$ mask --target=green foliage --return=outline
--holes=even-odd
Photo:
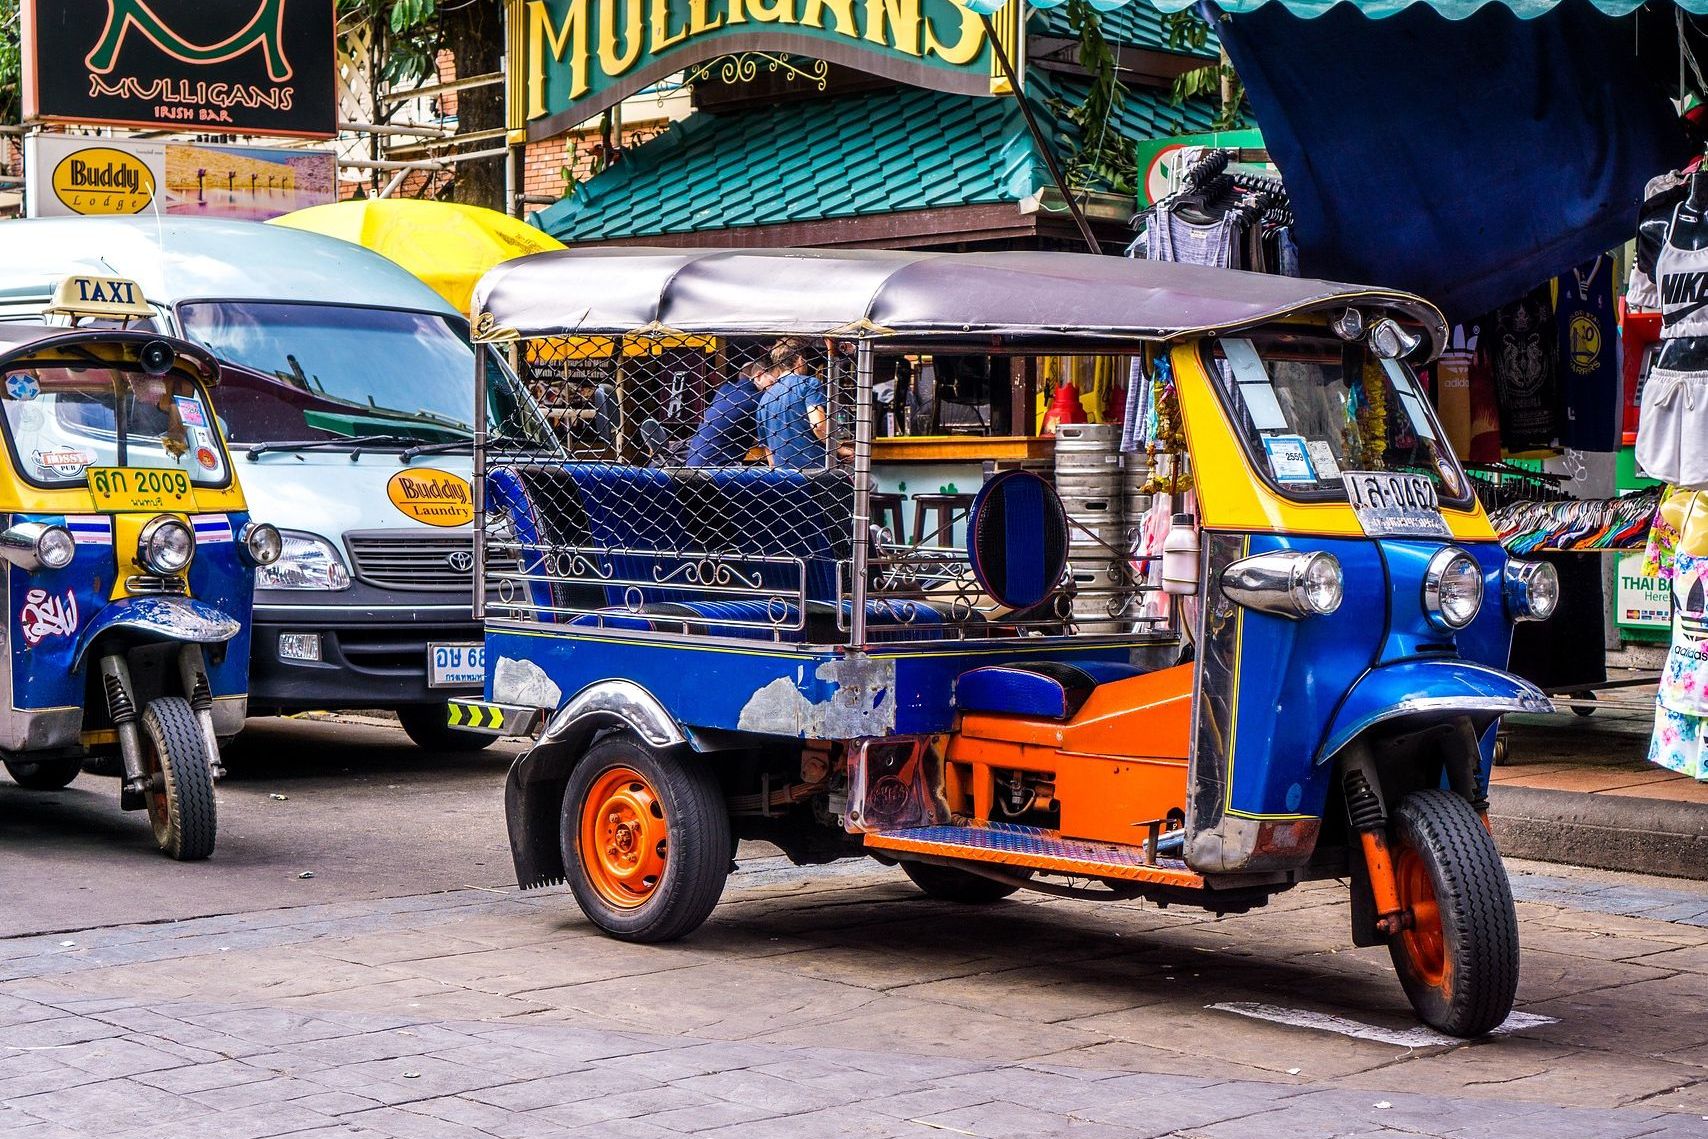
[[[1248,118],[1243,85],[1224,55],[1221,62],[1200,67],[1185,73],[1173,81],[1170,101],[1177,106],[1192,98],[1205,97],[1217,99],[1220,109],[1212,126],[1219,131],[1244,126]],[[1193,9],[1187,9],[1163,17],[1169,46],[1176,50],[1200,50],[1208,42],[1210,27]]]
[[[343,35],[366,25],[376,34],[379,46],[381,79],[393,84],[408,84],[420,81],[432,73],[435,55],[440,45],[439,0],[337,0],[338,25]]]
[[[1051,109],[1075,125],[1075,145],[1065,164],[1065,176],[1070,187],[1131,194],[1136,191],[1137,171],[1133,140],[1127,139],[1114,123],[1124,105],[1126,90],[1116,76],[1116,56],[1102,33],[1098,15],[1085,0],[1068,0],[1066,8],[1070,26],[1079,35],[1078,61],[1092,81],[1086,98],[1077,104],[1058,99],[1051,100]]]
[[[18,0],[0,0],[0,122],[17,123],[21,114],[21,56]]]

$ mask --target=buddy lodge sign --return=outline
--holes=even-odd
[[[521,65],[512,71],[512,128],[526,127],[529,139],[552,138],[653,83],[714,58],[752,52],[820,59],[912,85],[959,94],[992,94],[996,63],[982,20],[956,0],[528,0],[511,5],[511,58]],[[1012,4],[997,17],[998,31],[1009,42],[1021,4]]]

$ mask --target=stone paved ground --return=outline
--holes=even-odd
[[[893,872],[869,863],[803,871],[760,857],[745,862],[714,918],[694,939],[665,948],[622,945],[595,934],[563,893],[472,889],[0,939],[0,1135],[15,1139],[73,1136],[262,1137],[789,1136],[1342,1136],[1567,1137],[1708,1136],[1708,891],[1699,886],[1529,867],[1516,876],[1526,950],[1520,1007],[1534,1019],[1511,1033],[1468,1045],[1418,1031],[1381,950],[1347,950],[1342,890],[1330,883],[1301,889],[1252,914],[1218,921],[1190,911],[1029,899],[972,911],[923,900]],[[1338,1015],[1340,1031],[1254,1018],[1212,1004],[1299,1021]]]

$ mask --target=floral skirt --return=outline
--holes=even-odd
[[[1656,717],[1648,759],[1658,765],[1708,783],[1708,766],[1705,762],[1704,741],[1708,736],[1708,718],[1674,711],[1657,704]]]

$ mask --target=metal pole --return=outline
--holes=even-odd
[[[483,620],[485,615],[485,503],[484,499],[487,419],[486,379],[488,347],[484,342],[476,341],[474,345],[475,387],[472,496],[473,500],[473,538],[474,570],[472,614],[476,621]]]
[[[851,558],[852,598],[850,629],[852,648],[863,650],[866,646],[866,579],[870,541],[871,448],[874,422],[872,409],[873,365],[873,348],[871,340],[863,337],[856,344],[856,395],[853,468],[854,497],[853,512],[853,542]]]
[[[1019,107],[1028,130],[1044,161],[1053,182],[1061,194],[1082,237],[1092,253],[1101,254],[1102,250],[1079,204],[1069,187],[1050,142],[1044,134],[1022,89],[1021,81],[1015,71],[1013,63],[999,37],[990,16],[980,15],[990,43],[1005,78]]]

